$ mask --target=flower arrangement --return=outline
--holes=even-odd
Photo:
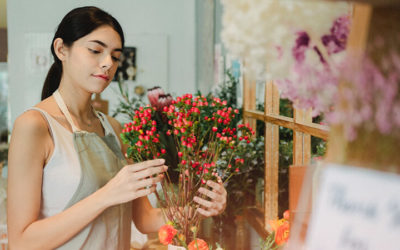
[[[156,192],[157,199],[166,217],[171,223],[162,230],[170,232],[162,235],[176,235],[176,237],[167,237],[162,242],[172,243],[187,247],[194,237],[191,229],[199,227],[200,216],[196,210],[197,206],[192,200],[200,186],[204,186],[209,179],[220,183],[225,182],[239,171],[245,160],[236,156],[237,146],[240,142],[251,143],[251,136],[255,133],[246,125],[240,124],[236,127],[231,124],[240,111],[227,106],[227,102],[217,98],[208,99],[203,96],[194,96],[190,94],[186,94],[173,100],[171,96],[166,94],[159,88],[153,88],[147,93],[152,106],[141,107],[135,111],[131,122],[125,124],[121,136],[125,144],[129,144],[127,156],[137,162],[157,158],[169,158],[170,167],[178,173],[178,183],[174,186],[169,175],[161,183],[162,195]],[[171,226],[177,231],[171,230]]]
[[[279,79],[286,78],[291,72],[292,67],[295,62],[291,52],[292,48],[295,46],[297,33],[302,31],[306,31],[313,41],[317,42],[318,47],[322,47],[319,38],[326,34],[335,19],[349,12],[349,8],[350,4],[344,2],[322,1],[299,1],[295,0],[291,1],[271,0],[267,1],[263,0],[222,0],[224,10],[223,15],[223,29],[221,34],[223,42],[229,51],[236,56],[245,60],[245,68],[247,73],[256,77],[259,76],[265,77],[265,71],[268,66],[268,75],[274,79]]]
[[[269,222],[272,232],[266,239],[262,244],[262,250],[274,250],[283,248],[284,244],[288,242],[289,238],[290,227],[289,226],[289,212],[288,210],[283,213],[283,218],[277,220],[273,220]]]

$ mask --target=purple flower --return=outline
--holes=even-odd
[[[340,17],[335,20],[333,26],[330,31],[331,31],[331,33],[337,42],[341,45],[345,45],[347,40],[350,29],[350,20],[348,16],[346,15],[341,17]]]
[[[322,42],[327,49],[329,55],[332,54],[338,53],[344,50],[345,50],[348,36],[350,29],[350,20],[348,16],[347,15],[338,18],[334,21],[333,25],[330,30],[330,34],[322,36],[321,39]]]
[[[296,40],[294,48],[292,49],[292,53],[297,63],[300,63],[304,61],[305,57],[305,51],[306,51],[308,47],[310,42],[310,38],[308,34],[306,32],[302,31],[297,33],[298,37]]]

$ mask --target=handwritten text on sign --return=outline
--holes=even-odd
[[[377,250],[381,249],[390,250],[400,250],[400,176],[361,168],[329,164],[325,166],[321,178],[321,183],[315,209],[310,224],[309,232],[307,238],[307,249],[314,250],[329,250],[333,249],[348,250]]]

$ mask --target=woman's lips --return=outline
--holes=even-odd
[[[98,75],[94,75],[94,77],[100,78],[105,80],[108,81],[109,79],[110,78],[106,75],[100,75],[102,74]]]

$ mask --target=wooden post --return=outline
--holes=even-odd
[[[295,129],[293,132],[293,164],[299,166],[304,166],[310,164],[311,152],[311,134],[306,134],[302,132],[297,132]],[[294,123],[311,123],[312,121],[311,110],[306,111],[299,109],[294,109]]]
[[[250,80],[245,76],[244,75],[243,86],[243,110],[245,111],[252,110],[256,110],[256,84],[255,80]],[[246,124],[248,123],[251,128],[255,131],[256,129],[256,119],[247,117],[248,116],[244,116],[243,119],[243,123]]]
[[[264,226],[267,231],[268,229],[268,224],[269,220],[274,220],[278,218],[278,187],[279,175],[278,177],[279,169],[279,126],[271,123],[265,123],[265,176],[264,199],[265,206],[264,209]],[[277,87],[271,82],[267,82],[265,89],[265,115],[272,114],[279,115],[279,93]]]

